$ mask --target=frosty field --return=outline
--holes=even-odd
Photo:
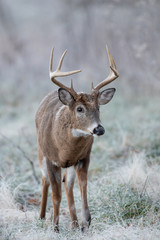
[[[136,239],[150,239],[155,240],[160,238],[160,134],[160,116],[158,99],[156,96],[149,100],[147,97],[123,97],[118,93],[113,100],[107,105],[101,108],[101,119],[106,131],[104,136],[95,138],[92,152],[88,178],[88,198],[92,219],[91,225],[87,233],[82,234],[79,229],[75,231],[71,230],[71,223],[64,190],[64,186],[62,189],[62,198],[60,216],[60,233],[58,234],[53,231],[52,213],[51,188],[49,192],[46,221],[39,220],[39,214],[41,191],[41,174],[38,166],[36,136],[34,122],[34,117],[38,105],[37,101],[30,107],[26,102],[25,107],[20,105],[11,108],[7,108],[7,114],[1,114],[0,157],[1,161],[0,168],[0,239],[6,240],[10,240],[14,239],[19,240],[31,239],[35,240],[64,239],[121,239],[131,240]],[[80,223],[81,218],[81,203],[80,194],[77,181],[74,188],[75,200],[79,222]],[[2,112],[6,110],[2,105],[1,108]]]
[[[8,0],[1,0],[0,5],[0,240],[77,240],[82,239],[89,240],[160,240],[160,102],[159,98],[160,88],[160,40],[160,1],[156,0],[94,0],[50,0],[46,1],[42,0],[14,0],[14,5]],[[62,71],[82,69],[81,73],[73,76],[73,83],[75,90],[89,92],[92,80],[95,86],[109,75],[109,64],[105,47],[107,43],[119,71],[119,78],[108,86],[116,88],[116,93],[111,102],[101,108],[101,118],[105,131],[105,135],[95,138],[92,150],[90,166],[88,176],[88,199],[92,220],[89,230],[83,235],[79,229],[75,231],[71,230],[71,223],[64,188],[62,186],[62,198],[60,214],[60,234],[53,232],[51,190],[50,188],[47,209],[47,216],[45,221],[39,220],[39,214],[41,194],[41,174],[37,157],[37,145],[34,119],[36,111],[40,102],[45,95],[57,88],[51,82],[48,75],[49,60],[52,47],[55,47],[53,63],[53,70],[56,69],[60,57],[64,50],[68,49],[63,65]],[[79,221],[81,223],[81,199],[77,181],[74,187],[75,202]],[[59,80],[69,87],[70,77]]]

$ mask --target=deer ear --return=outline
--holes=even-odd
[[[99,105],[104,105],[108,103],[112,98],[116,90],[115,88],[110,88],[108,89],[107,89],[101,92],[98,97],[98,101]]]
[[[66,90],[62,88],[58,89],[58,95],[60,100],[64,105],[68,105],[73,104],[74,100],[75,101],[72,95]]]

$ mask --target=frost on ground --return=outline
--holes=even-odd
[[[160,178],[157,170],[148,167],[146,163],[144,163],[145,159],[144,153],[142,154],[134,154],[132,162],[128,161],[124,166],[112,171],[107,176],[103,176],[99,178],[95,177],[88,185],[89,201],[93,219],[91,227],[86,235],[81,234],[78,229],[75,233],[70,229],[69,218],[69,214],[67,209],[61,206],[60,229],[61,229],[60,234],[53,233],[53,226],[51,218],[52,214],[48,212],[46,221],[42,221],[38,220],[38,213],[37,209],[22,211],[14,198],[14,191],[11,191],[10,187],[5,181],[1,181],[0,196],[0,209],[1,233],[2,239],[38,239],[105,239],[159,239],[160,234],[159,221],[160,215],[159,210],[160,206],[159,197],[159,186]],[[78,211],[80,214],[80,204],[78,199]],[[75,191],[78,191],[77,186],[76,187]],[[142,160],[144,165],[142,165],[141,160]]]
[[[158,106],[158,101],[153,100],[147,106],[143,100],[140,104],[120,100],[114,101],[105,108],[102,109],[102,118],[106,131],[106,135],[96,139],[93,147],[88,178],[88,198],[92,219],[91,226],[87,233],[83,234],[78,230],[72,231],[70,227],[71,225],[64,188],[62,190],[62,199],[60,217],[60,233],[58,234],[53,231],[52,213],[51,190],[49,193],[47,209],[47,216],[45,221],[39,220],[39,214],[41,191],[41,184],[37,182],[36,176],[40,180],[40,172],[37,159],[36,140],[34,127],[31,123],[30,118],[28,125],[25,121],[23,129],[16,130],[14,134],[5,136],[9,131],[3,130],[0,140],[0,155],[1,159],[0,178],[0,240],[10,239],[22,240],[31,239],[35,240],[64,239],[105,239],[109,240],[118,239],[122,240],[147,239],[157,240],[160,239],[160,139],[159,135],[160,129],[160,114],[157,110]],[[74,188],[75,200],[79,222],[81,218],[81,204],[80,195],[77,183]],[[33,174],[33,167],[30,161],[33,161],[36,177]]]

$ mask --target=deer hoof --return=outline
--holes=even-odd
[[[54,228],[54,232],[59,233],[59,226],[57,224]]]
[[[72,230],[77,229],[75,228],[79,228],[79,226],[78,221],[73,221],[71,227],[72,225]]]
[[[84,222],[82,222],[81,232],[82,231],[84,233],[87,231],[91,223],[91,217],[90,215],[88,221]]]

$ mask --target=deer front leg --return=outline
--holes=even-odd
[[[72,167],[67,168],[65,172],[64,179],[65,191],[68,203],[69,209],[70,214],[72,222],[72,228],[75,228],[79,226],[78,223],[76,212],[76,210],[74,200],[73,189],[76,173],[75,175],[75,171],[74,166],[70,166]]]
[[[46,210],[47,200],[48,194],[49,182],[47,170],[46,161],[46,156],[45,158],[39,146],[38,147],[38,156],[41,170],[42,174],[42,193],[41,200],[40,215],[40,219],[41,219],[45,218]]]
[[[59,232],[59,213],[61,198],[61,168],[57,167],[58,166],[53,165],[53,163],[47,159],[47,168],[50,182],[52,190],[52,198],[54,213],[53,217],[53,221],[55,225],[54,231]]]
[[[89,162],[89,156],[88,158],[81,161],[80,160],[76,167],[76,170],[78,181],[79,186],[81,194],[82,206],[82,226],[81,230],[84,232],[89,226],[91,222],[91,217],[88,205],[87,196],[87,177]]]
[[[41,204],[40,215],[40,219],[41,219],[45,218],[46,208],[47,203],[48,191],[49,183],[47,179],[43,176],[42,177],[42,186],[43,184],[42,191]]]

